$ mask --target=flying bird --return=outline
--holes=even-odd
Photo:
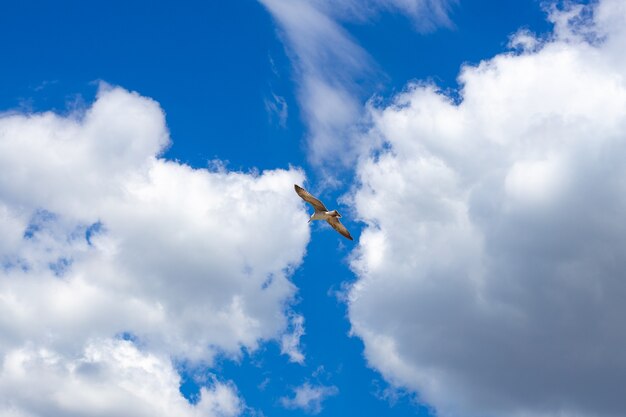
[[[325,220],[338,232],[349,240],[353,240],[353,239],[346,227],[338,220],[341,216],[337,210],[329,211],[321,201],[316,198],[303,188],[295,184],[294,185],[295,191],[304,201],[310,204],[315,210],[308,222],[315,220]]]

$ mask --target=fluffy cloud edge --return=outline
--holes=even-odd
[[[367,362],[394,385],[408,388],[444,416],[614,415],[623,403],[611,386],[626,378],[620,354],[615,350],[626,338],[617,325],[621,303],[610,295],[624,292],[605,257],[620,259],[622,234],[616,214],[623,205],[619,159],[626,130],[626,62],[621,51],[626,43],[626,8],[618,1],[605,0],[589,5],[568,5],[564,10],[552,9],[549,18],[555,25],[552,36],[541,40],[524,30],[513,36],[509,45],[515,49],[461,70],[461,101],[455,102],[430,85],[413,84],[388,107],[372,109],[373,127],[369,134],[383,139],[384,149],[362,158],[357,169],[359,184],[352,198],[359,216],[367,224],[351,264],[358,278],[348,295],[352,332],[363,339]],[[612,371],[607,369],[608,359],[598,359],[594,352],[600,350],[613,359]],[[583,327],[595,336],[578,337]],[[615,221],[612,226],[602,219],[602,212]],[[592,325],[594,317],[603,323],[600,329]],[[567,351],[566,359],[549,352]]]
[[[216,355],[238,357],[243,349],[254,351],[262,341],[280,340],[288,329],[288,317],[296,288],[288,279],[303,259],[309,235],[303,203],[293,195],[293,183],[302,183],[305,174],[296,167],[248,173],[193,168],[159,157],[170,142],[164,114],[156,101],[118,87],[102,84],[92,106],[63,116],[51,112],[26,114],[12,112],[0,115],[0,232],[0,298],[3,302],[0,311],[0,355],[3,365],[0,386],[36,385],[47,378],[52,383],[36,392],[42,410],[48,407],[61,415],[86,415],[106,408],[95,393],[99,388],[128,405],[124,415],[172,415],[232,416],[241,413],[243,403],[232,383],[218,383],[202,388],[200,401],[191,407],[178,391],[179,378],[170,361],[176,358],[209,365]],[[29,398],[16,394],[2,397],[3,412],[15,414],[42,414],[31,407]],[[77,381],[95,391],[91,402],[81,403],[66,390],[75,389]],[[160,385],[154,389],[157,398],[140,396],[140,387],[151,374]],[[87,368],[99,369],[101,380],[89,377]],[[116,339],[121,333],[137,343]],[[295,356],[297,345],[285,354]],[[136,368],[145,363],[151,370]],[[273,217],[254,215],[262,212]]]

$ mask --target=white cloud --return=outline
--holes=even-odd
[[[305,357],[300,346],[300,339],[305,334],[304,323],[304,317],[301,315],[295,314],[290,317],[290,332],[286,332],[281,338],[281,353],[289,356],[291,362],[302,364],[304,364]]]
[[[542,44],[535,34],[526,29],[522,29],[510,36],[509,48],[514,49],[519,49],[525,52],[533,52]]]
[[[273,119],[275,118],[278,123],[279,127],[285,128],[286,126],[288,115],[288,106],[286,100],[281,96],[272,93],[272,98],[266,98],[264,102],[266,110],[271,118]]]
[[[319,0],[315,2],[329,14],[344,19],[354,19],[361,20],[370,19],[378,13],[385,11],[404,14],[412,20],[416,29],[423,32],[433,30],[440,26],[452,27],[453,25],[449,17],[450,12],[453,6],[457,4],[458,0],[342,0],[338,1],[324,0]]]
[[[50,350],[28,346],[6,352],[0,370],[0,411],[31,416],[94,416],[119,415],[148,416],[231,417],[241,413],[242,404],[235,389],[231,385],[215,381],[210,389],[202,388],[198,402],[192,405],[179,394],[180,377],[168,358],[140,351],[129,341],[108,339],[89,342],[80,356],[71,358]]]
[[[316,3],[306,0],[285,1],[281,0],[261,0],[279,24],[299,79],[299,89],[298,96],[304,116],[310,130],[309,151],[311,160],[318,164],[327,161],[335,163],[344,163],[342,153],[333,152],[339,145],[342,150],[350,150],[345,140],[337,142],[338,134],[344,140],[346,131],[359,116],[361,107],[355,93],[356,84],[352,80],[368,72],[371,65],[371,59],[351,38],[343,28]]]
[[[340,20],[366,20],[380,11],[389,10],[408,14],[420,30],[429,30],[438,25],[449,25],[448,10],[453,1],[443,0],[402,0],[386,1],[374,0],[363,2],[351,0],[332,1],[298,0],[259,0],[269,11],[277,21],[297,73],[299,81],[299,91],[298,96],[302,112],[309,128],[309,158],[313,163],[346,166],[353,161],[362,143],[353,128],[362,117],[363,99],[372,92],[363,86],[374,84],[379,71],[371,58],[340,24]]]
[[[0,359],[28,345],[37,356],[42,349],[58,355],[62,363],[73,363],[94,340],[106,340],[122,333],[132,334],[148,355],[209,363],[218,352],[237,357],[242,348],[254,350],[260,340],[279,339],[287,327],[286,311],[296,289],[287,277],[301,261],[309,238],[306,213],[292,191],[293,183],[302,183],[304,174],[296,169],[248,173],[196,169],[157,157],[169,140],[162,110],[156,102],[119,88],[102,87],[94,104],[84,112],[62,116],[51,113],[33,114],[3,114],[0,121]]]
[[[307,382],[300,386],[293,389],[295,395],[291,398],[287,397],[283,397],[280,399],[281,403],[285,408],[292,409],[301,409],[310,414],[319,414],[322,410],[322,403],[327,398],[338,394],[338,389],[334,386],[312,385]]]
[[[461,71],[462,103],[456,104],[430,85],[412,85],[387,108],[372,108],[373,134],[382,137],[387,145],[374,156],[362,160],[357,171],[360,184],[354,196],[355,209],[367,225],[352,265],[359,277],[349,293],[349,314],[354,333],[364,339],[366,360],[396,386],[408,387],[443,416],[621,416],[626,405],[621,389],[626,383],[626,332],[623,327],[626,259],[626,230],[623,219],[626,208],[626,57],[626,6],[619,0],[602,0],[595,6],[552,12],[551,19],[557,23],[552,39],[525,41],[521,52],[502,54]]]

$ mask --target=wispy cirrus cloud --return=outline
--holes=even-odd
[[[356,128],[363,113],[363,104],[373,92],[372,88],[383,74],[369,55],[340,24],[346,20],[366,21],[371,17],[382,11],[406,13],[420,30],[428,30],[440,25],[449,25],[448,12],[453,1],[441,0],[398,0],[387,2],[376,0],[361,2],[350,0],[337,1],[287,0],[260,0],[276,20],[296,72],[298,81],[298,99],[309,130],[308,147],[310,160],[317,165],[329,164],[342,167],[353,161],[360,146],[360,137]]]
[[[355,20],[366,21],[374,17],[381,12],[398,13],[405,15],[412,21],[416,29],[421,32],[426,32],[434,30],[440,27],[453,27],[453,23],[449,16],[452,9],[458,2],[458,0],[344,0],[337,1],[326,0],[318,0],[316,3],[325,9],[328,14],[336,17],[342,20]]]
[[[271,119],[276,121],[280,127],[285,128],[287,123],[288,115],[288,106],[286,101],[284,97],[271,93],[271,98],[269,97],[265,98],[264,102],[266,110]]]

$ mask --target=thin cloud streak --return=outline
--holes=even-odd
[[[298,99],[309,130],[308,144],[309,158],[313,164],[320,166],[346,167],[356,158],[363,143],[357,128],[364,114],[364,103],[373,92],[375,82],[385,75],[369,55],[340,24],[340,20],[357,20],[364,21],[382,11],[397,11],[408,14],[420,29],[432,29],[438,25],[450,25],[447,14],[451,2],[440,0],[395,1],[391,2],[371,1],[363,3],[350,0],[334,2],[302,0],[260,0],[276,20],[298,77]]]

